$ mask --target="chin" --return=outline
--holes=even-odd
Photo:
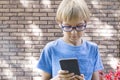
[[[77,38],[70,38],[70,41],[77,41],[79,39]]]

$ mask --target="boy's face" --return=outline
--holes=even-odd
[[[65,39],[73,42],[78,40],[82,37],[83,33],[84,29],[85,31],[86,26],[86,22],[84,21],[77,21],[73,23],[68,23],[64,21],[63,20],[62,24],[60,24],[61,29],[62,28],[64,36],[63,36]]]

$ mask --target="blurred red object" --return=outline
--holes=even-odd
[[[103,71],[99,71],[99,74],[100,80],[120,80],[120,64],[119,62],[116,68],[116,71],[112,72],[110,69],[109,73],[104,73]]]

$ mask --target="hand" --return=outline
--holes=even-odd
[[[69,73],[69,71],[61,70],[59,71],[57,76],[51,79],[52,80],[74,80],[75,78],[75,77],[74,73]],[[77,79],[76,78],[76,80],[77,80]]]
[[[79,75],[75,75],[75,76],[74,80],[85,80],[84,77],[84,75],[82,73],[79,77]]]

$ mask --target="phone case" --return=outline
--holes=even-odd
[[[67,70],[71,73],[75,73],[76,75],[80,75],[79,65],[78,64],[78,60],[76,59],[61,59],[60,61],[60,65],[62,70]]]

